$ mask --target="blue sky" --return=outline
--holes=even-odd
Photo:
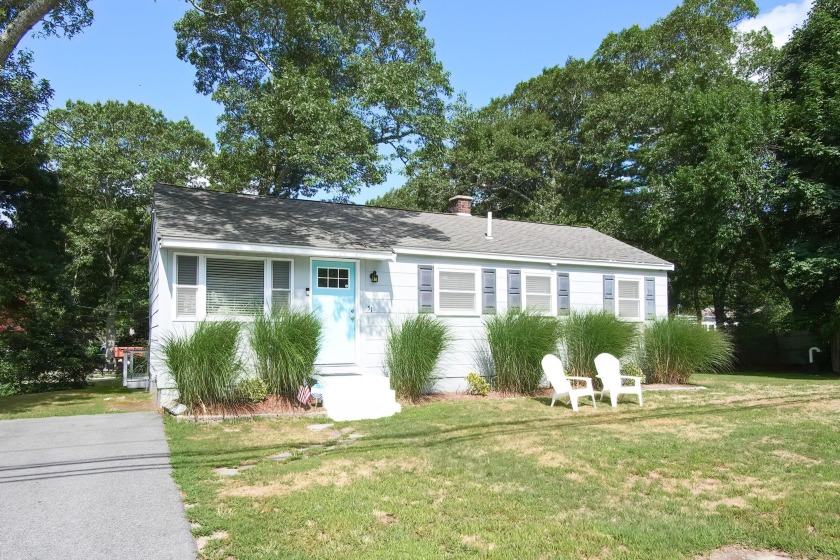
[[[585,2],[542,0],[422,0],[420,6],[426,13],[425,25],[429,36],[435,41],[437,55],[451,75],[451,83],[457,92],[463,92],[472,106],[482,106],[492,98],[511,92],[516,84],[540,73],[543,68],[563,63],[569,57],[589,57],[606,34],[636,24],[646,26],[664,16],[680,3],[675,0],[592,0]],[[27,38],[23,45],[34,52],[36,73],[49,80],[54,90],[53,106],[63,106],[67,100],[103,101],[109,99],[142,102],[162,111],[171,120],[187,117],[200,130],[214,140],[219,107],[207,97],[195,93],[192,67],[176,58],[173,25],[189,6],[182,0],[94,0],[90,3],[95,13],[94,24],[72,40]],[[759,0],[760,16],[747,27],[767,26],[777,38],[777,43],[783,43],[793,26],[804,20],[811,0]],[[395,173],[384,185],[364,190],[355,200],[360,203],[404,182],[404,177]]]

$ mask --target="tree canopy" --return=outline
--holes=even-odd
[[[196,90],[210,95],[224,107],[217,139],[220,150],[215,177],[230,190],[253,188],[263,194],[294,197],[324,191],[341,199],[356,193],[360,187],[382,183],[390,169],[390,158],[409,160],[415,148],[441,142],[445,121],[445,99],[451,92],[447,74],[438,60],[421,24],[423,15],[409,0],[355,0],[351,2],[331,0],[199,0],[176,25],[178,56],[196,67]]]
[[[174,122],[149,106],[128,102],[89,103],[79,101],[67,103],[65,108],[52,110],[35,129],[35,137],[43,142],[46,155],[61,184],[68,213],[65,229],[67,239],[66,250],[70,257],[68,277],[72,278],[72,292],[76,302],[92,312],[99,321],[98,330],[109,348],[113,347],[118,328],[123,331],[131,327],[140,330],[148,311],[148,240],[150,233],[151,187],[156,181],[196,187],[206,177],[213,150],[212,143],[186,120]]]

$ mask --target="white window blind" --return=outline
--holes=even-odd
[[[196,310],[198,275],[198,256],[177,255],[176,260],[176,273],[177,273],[175,290],[176,310],[176,317],[192,316],[196,316]]]
[[[264,262],[247,260],[208,258],[206,262],[207,274],[206,282],[207,286],[207,315],[251,315],[255,314],[263,309],[264,293]]]
[[[467,271],[461,271],[441,270],[439,277],[439,309],[445,313],[477,313],[477,272]]]
[[[640,281],[619,279],[617,283],[618,315],[620,318],[633,319],[637,319],[641,318],[640,308],[641,298],[641,294]]]
[[[288,308],[290,304],[291,282],[291,263],[288,261],[272,261],[272,309],[279,309]]]
[[[526,275],[525,284],[525,307],[539,313],[550,313],[552,297],[551,288],[551,278],[547,276]]]

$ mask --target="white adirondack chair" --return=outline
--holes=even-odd
[[[542,360],[542,367],[547,378],[554,390],[551,405],[553,407],[557,399],[562,396],[568,395],[573,410],[578,412],[578,398],[585,396],[591,397],[593,407],[595,407],[595,397],[591,379],[587,377],[566,376],[564,370],[561,360],[556,356],[548,354]],[[585,382],[585,387],[577,388],[573,387],[571,383],[572,380]]]
[[[597,356],[594,361],[597,372],[597,377],[601,379],[603,386],[601,393],[601,401],[606,393],[610,396],[612,407],[617,407],[618,397],[622,394],[631,394],[637,396],[639,405],[643,405],[641,377],[621,375],[619,360],[614,356],[608,353],[602,353]],[[634,381],[633,385],[623,385],[622,381],[626,379]]]

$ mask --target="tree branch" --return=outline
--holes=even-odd
[[[193,8],[205,15],[219,17],[225,15],[225,11],[217,12],[213,12],[202,8],[197,4],[195,0],[187,0],[189,4],[193,5]]]
[[[22,38],[40,21],[60,4],[62,0],[34,0],[30,5],[18,13],[5,29],[0,34],[0,68],[5,68],[8,60]]]

